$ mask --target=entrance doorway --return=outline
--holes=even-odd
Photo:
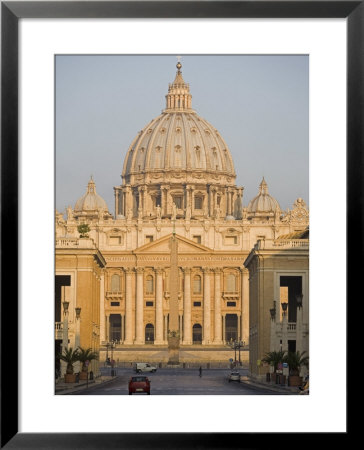
[[[225,338],[226,342],[238,340],[239,339],[238,332],[238,316],[235,314],[226,314],[225,325]]]
[[[193,327],[193,344],[202,344],[202,326],[199,324],[194,324]]]
[[[154,342],[154,325],[149,323],[149,324],[146,325],[145,330],[145,343],[149,343],[153,344]]]
[[[109,329],[110,331],[109,340],[119,342],[121,339],[121,315],[119,314],[110,314],[109,325],[110,325]]]

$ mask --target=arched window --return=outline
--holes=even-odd
[[[235,292],[236,290],[236,279],[235,275],[230,273],[226,275],[226,291],[229,292]]]
[[[148,275],[146,278],[146,294],[153,294],[154,290],[154,280],[152,275]]]
[[[201,276],[197,275],[193,277],[193,293],[196,294],[200,294],[201,292]]]
[[[148,323],[145,328],[145,342],[146,344],[150,343],[150,344],[154,343],[154,325],[150,323]]]
[[[111,290],[112,292],[116,292],[120,291],[120,279],[119,275],[115,274],[111,276]]]
[[[203,204],[203,200],[202,196],[196,196],[194,200],[195,205],[195,209],[202,209]]]

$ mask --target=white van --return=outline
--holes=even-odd
[[[153,366],[148,363],[136,363],[136,365],[135,369],[137,373],[142,372],[156,372],[157,368]]]

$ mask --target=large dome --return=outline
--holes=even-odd
[[[170,84],[166,100],[166,107],[163,112],[140,131],[130,146],[125,159],[122,176],[126,184],[132,182],[132,176],[137,174],[163,171],[200,172],[208,172],[214,175],[227,175],[235,178],[235,172],[232,158],[229,150],[224,140],[216,129],[208,122],[191,109],[191,96],[188,84],[184,82],[180,69],[182,64],[177,64],[178,70],[174,82]]]
[[[224,140],[215,128],[192,109],[190,89],[183,79],[181,69],[182,65],[178,63],[175,79],[169,86],[166,98],[166,106],[162,113],[142,129],[129,147],[124,163],[122,174],[122,185],[115,187],[115,217],[159,219],[160,218],[180,218],[202,220],[209,217],[213,218],[224,217],[230,220],[241,216],[243,188],[235,185],[236,174],[230,152]]]

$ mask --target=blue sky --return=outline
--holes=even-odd
[[[304,55],[181,55],[182,73],[185,81],[190,84],[193,109],[216,128],[224,138],[233,157],[238,185],[244,187],[243,205],[247,206],[249,202],[258,192],[258,188],[263,176],[268,183],[269,193],[277,199],[282,209],[291,208],[295,199],[302,196],[308,205],[309,175],[309,57]],[[63,55],[56,56],[56,208],[62,213],[68,205],[73,207],[78,198],[84,194],[91,174],[95,180],[97,192],[107,201],[110,212],[114,213],[114,186],[121,184],[121,175],[124,159],[129,146],[137,133],[164,109],[168,84],[174,80],[177,60],[176,55]]]

